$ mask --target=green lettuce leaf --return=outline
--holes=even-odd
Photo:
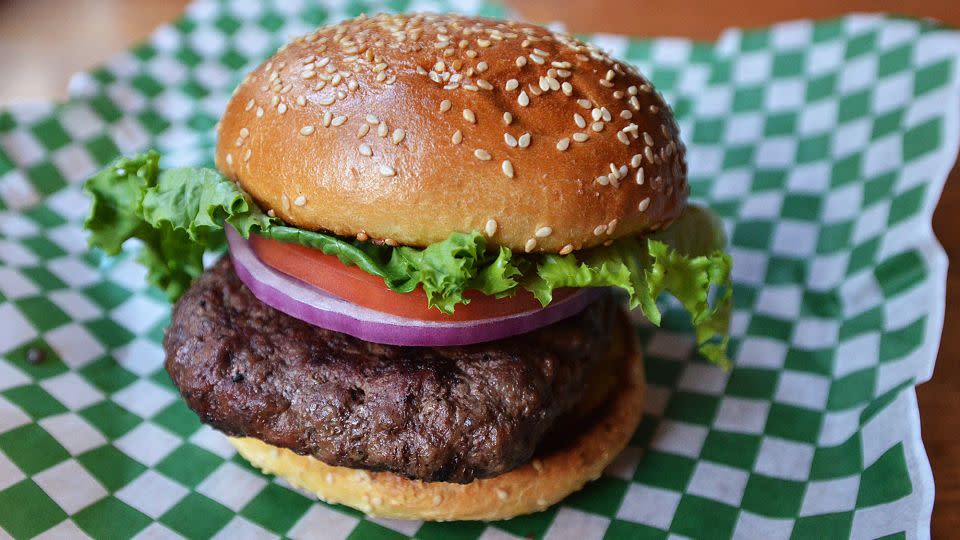
[[[470,303],[465,293],[471,290],[499,297],[513,295],[521,286],[535,295],[544,307],[551,302],[556,289],[566,287],[618,287],[627,293],[630,308],[638,308],[656,325],[662,317],[656,301],[662,292],[671,293],[691,315],[701,353],[716,363],[727,364],[726,348],[731,299],[730,258],[722,251],[726,241],[720,221],[708,210],[692,206],[668,229],[646,237],[635,236],[618,239],[610,245],[567,255],[515,255],[507,248],[488,249],[484,236],[476,231],[452,234],[447,239],[424,248],[382,246],[291,227],[266,215],[238,185],[211,169],[187,168],[159,169],[159,155],[154,151],[118,161],[89,180],[84,188],[94,201],[84,226],[91,232],[90,243],[115,256],[128,239],[139,239],[143,245],[138,259],[147,267],[149,280],[175,301],[203,271],[203,254],[225,249],[224,225],[229,223],[245,238],[252,234],[314,248],[381,278],[394,291],[404,293],[423,288],[430,306],[451,314],[457,305]]]

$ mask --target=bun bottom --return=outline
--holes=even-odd
[[[606,414],[579,434],[565,447],[496,477],[475,480],[467,484],[412,480],[387,472],[375,472],[328,465],[309,456],[300,455],[288,449],[273,446],[254,438],[228,438],[242,456],[265,473],[281,476],[294,486],[315,494],[323,501],[353,507],[371,516],[436,521],[467,520],[499,520],[543,510],[583,487],[589,481],[599,478],[604,469],[628,443],[641,419],[645,387],[642,357],[635,346],[628,353],[627,377],[607,407]]]

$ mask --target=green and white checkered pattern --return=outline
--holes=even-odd
[[[159,146],[168,165],[210,163],[213,125],[239,77],[294,33],[364,11],[430,9],[500,14],[502,9],[477,2],[455,6],[407,0],[266,2],[196,1],[182,20],[157,30],[148,42],[71,81],[71,101],[59,106],[19,106],[0,112],[0,536],[187,538],[515,538],[821,538],[928,537],[934,485],[921,443],[914,385],[930,377],[942,326],[946,260],[929,227],[933,207],[957,152],[960,127],[960,34],[912,20],[861,15],[822,23],[797,22],[757,31],[729,31],[715,44],[596,35],[589,38],[641,67],[672,102],[688,145],[692,194],[723,216],[731,239],[736,288],[732,348],[737,367],[726,373],[695,358],[694,344],[681,311],[669,309],[662,329],[637,324],[646,352],[650,385],[647,414],[631,445],[601,479],[548,511],[499,523],[428,524],[372,519],[344,507],[322,504],[253,469],[185,407],[162,368],[161,338],[170,310],[161,295],[144,287],[143,270],[128,257],[110,260],[88,250],[79,224],[89,205],[77,187],[84,178],[119,154]],[[28,350],[47,351],[42,363],[29,363]]]

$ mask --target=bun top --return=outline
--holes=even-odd
[[[423,246],[446,239],[452,232],[482,231],[492,244],[528,252],[567,252],[600,244],[617,237],[661,228],[681,215],[688,195],[684,150],[670,108],[636,69],[613,59],[594,46],[538,26],[514,22],[456,16],[416,14],[362,17],[321,28],[288,44],[249,75],[236,90],[219,125],[216,166],[289,225],[392,244]]]

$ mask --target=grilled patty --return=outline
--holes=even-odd
[[[471,346],[435,348],[378,345],[310,325],[263,304],[237,278],[228,257],[223,259],[196,281],[177,304],[165,339],[166,369],[188,404],[205,422],[230,435],[254,437],[273,445],[288,448],[332,465],[391,472],[413,479],[467,483],[474,479],[499,475],[530,460],[540,443],[556,436],[555,424],[583,415],[582,403],[597,404],[596,394],[613,386],[611,351],[620,349],[622,322],[616,301],[605,296],[576,316],[521,336]]]

